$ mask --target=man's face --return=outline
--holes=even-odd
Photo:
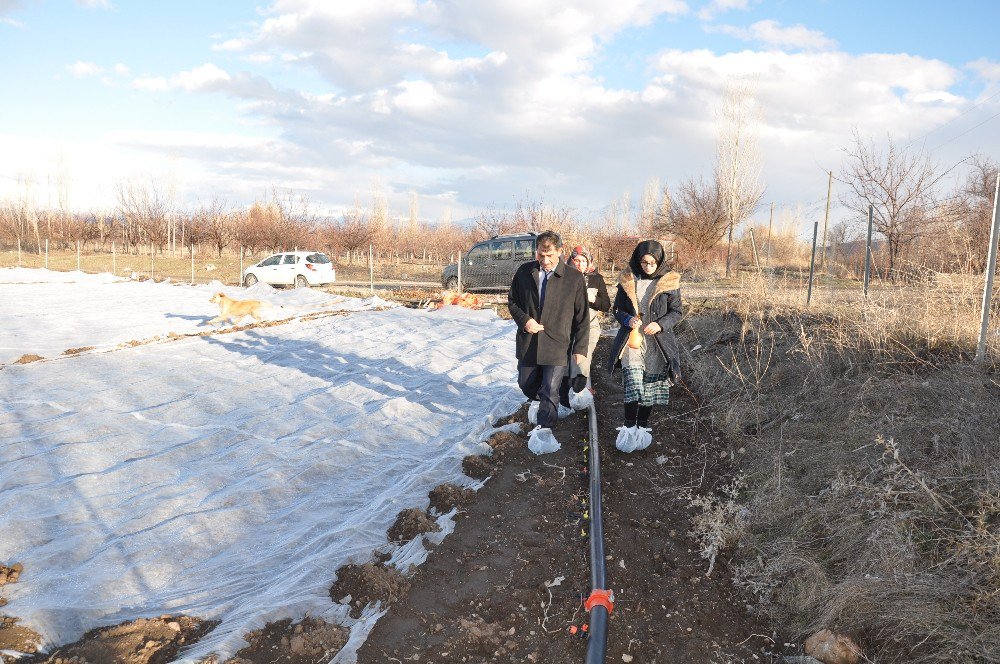
[[[542,270],[548,271],[553,270],[558,263],[561,255],[561,250],[551,246],[539,246],[536,250],[536,257]]]

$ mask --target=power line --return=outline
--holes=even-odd
[[[942,143],[933,148],[931,151],[932,152],[956,139],[961,137],[982,126],[1000,116],[1000,112],[999,112],[980,123]]]
[[[941,125],[930,130],[918,139],[914,139],[907,143],[905,148],[908,148],[915,143],[923,140],[933,133],[941,130],[955,122],[982,105],[1000,96],[1000,91],[987,98],[973,105],[957,116]]]

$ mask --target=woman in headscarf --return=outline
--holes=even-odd
[[[612,312],[621,326],[612,349],[609,371],[613,372],[618,365],[622,368],[624,392],[624,424],[619,429],[616,448],[628,452],[648,447],[653,440],[649,420],[653,407],[668,404],[669,389],[681,376],[678,344],[672,328],[682,317],[680,275],[670,269],[663,247],[658,241],[648,240],[639,243],[634,250],[627,269],[622,272]]]
[[[600,313],[609,311],[611,304],[604,278],[599,272],[591,254],[584,246],[578,245],[571,252],[568,263],[583,273],[588,297],[590,320],[590,327],[588,351],[583,362],[578,365],[572,358],[569,377],[573,393],[581,396],[590,386],[591,365],[594,351],[601,334]],[[582,406],[586,407],[585,403],[578,401],[572,407]]]

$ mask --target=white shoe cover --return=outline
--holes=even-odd
[[[540,404],[540,401],[531,401],[529,407],[527,414],[528,422],[531,424],[537,424],[537,416]]]
[[[537,455],[550,453],[558,451],[561,447],[552,432],[550,428],[536,427],[530,434],[528,443],[528,447],[530,451]]]
[[[594,395],[590,388],[585,388],[582,392],[578,393],[570,390],[569,395],[569,400],[571,407],[575,410],[584,410],[594,403]]]
[[[618,450],[627,453],[634,452],[637,448],[637,427],[628,427],[622,426],[618,428],[618,434],[615,445]]]
[[[563,419],[571,415],[575,412],[573,408],[566,407],[559,403],[558,410],[558,419]]]
[[[647,448],[652,442],[651,427],[642,427],[638,427],[635,434],[636,446],[635,450],[642,450]]]

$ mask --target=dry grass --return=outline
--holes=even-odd
[[[689,356],[691,384],[712,403],[718,425],[748,450],[743,468],[748,488],[741,497],[750,516],[735,532],[743,533],[734,554],[740,582],[757,593],[777,621],[801,637],[826,626],[858,637],[872,662],[1000,662],[1000,419],[999,343],[993,335],[986,365],[972,364],[979,327],[977,284],[928,283],[904,288],[878,287],[866,303],[848,292],[829,291],[807,311],[801,305],[800,293],[761,280],[740,294],[697,311],[684,328],[688,347],[703,346]]]

